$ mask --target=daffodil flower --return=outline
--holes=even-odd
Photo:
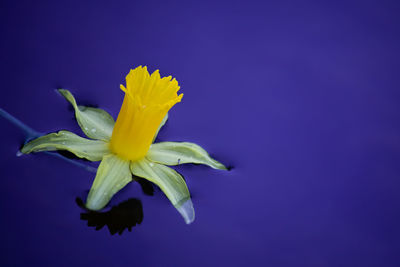
[[[81,158],[91,161],[101,161],[86,201],[86,207],[92,210],[99,210],[105,207],[113,196],[126,185],[133,180],[132,174],[150,181],[157,185],[161,189],[188,224],[194,221],[194,211],[188,188],[182,176],[169,166],[187,163],[205,164],[215,169],[226,170],[224,165],[210,157],[206,151],[194,143],[182,142],[167,142],[153,143],[160,129],[165,123],[168,118],[168,111],[177,103],[181,101],[183,95],[176,94],[180,88],[177,81],[170,76],[161,78],[158,69],[150,75],[146,67],[140,66],[130,71],[126,78],[126,87],[121,84],[120,88],[126,93],[116,122],[106,111],[97,108],[78,106],[72,94],[67,90],[58,90],[73,106],[78,124],[82,130],[89,139],[83,138],[69,131],[61,131],[36,138],[24,145],[21,152],[27,154],[33,152],[45,151],[66,150]]]

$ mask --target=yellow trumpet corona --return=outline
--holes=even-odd
[[[147,153],[153,140],[159,126],[164,117],[172,106],[181,101],[183,94],[177,95],[177,93],[180,88],[177,81],[170,76],[161,78],[158,69],[150,75],[146,67],[139,66],[129,72],[126,78],[126,87],[120,85],[121,90],[125,92],[125,97],[112,133],[110,144],[110,150],[122,158],[132,161],[136,161],[142,159]]]

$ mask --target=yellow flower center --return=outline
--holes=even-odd
[[[126,78],[126,88],[122,85],[119,86],[125,93],[124,100],[116,122],[113,131],[110,143],[110,148],[112,152],[125,159],[133,161],[139,160],[145,156],[152,142],[159,125],[169,109],[177,103],[181,101],[183,94],[177,95],[179,89],[178,82],[170,76],[161,78],[158,69],[150,75],[146,67],[139,66],[135,69],[130,71]]]

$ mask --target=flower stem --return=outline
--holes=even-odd
[[[97,172],[97,168],[93,167],[83,163],[65,157],[60,154],[52,152],[47,152],[49,151],[45,152],[44,153],[57,157],[66,161],[74,165],[82,168],[90,172],[95,173]]]
[[[26,141],[27,141],[33,138],[36,138],[43,135],[43,133],[40,133],[34,130],[30,127],[25,124],[21,121],[10,114],[4,110],[5,109],[0,108],[0,115],[12,123],[19,128],[25,133],[26,137]]]
[[[32,139],[37,138],[45,134],[36,131],[15,117],[4,110],[4,109],[0,108],[0,116],[3,117],[10,122],[19,128],[24,132],[25,136],[25,142],[23,143],[26,143]],[[73,160],[65,157],[60,154],[46,151],[45,153],[49,155],[51,155],[64,160],[74,165],[82,168],[90,172],[94,172],[95,173],[97,172],[97,168],[95,168],[86,164],[79,162]],[[20,151],[19,153],[17,153],[18,156],[22,154]]]

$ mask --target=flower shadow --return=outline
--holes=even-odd
[[[126,228],[130,233],[133,227],[139,224],[143,221],[143,210],[141,201],[135,198],[131,198],[117,205],[112,207],[109,211],[105,212],[100,212],[88,210],[85,206],[81,198],[76,198],[76,202],[79,207],[86,211],[80,214],[80,219],[87,222],[88,227],[95,227],[96,232],[101,229],[106,225],[111,235],[118,233],[120,236]]]

